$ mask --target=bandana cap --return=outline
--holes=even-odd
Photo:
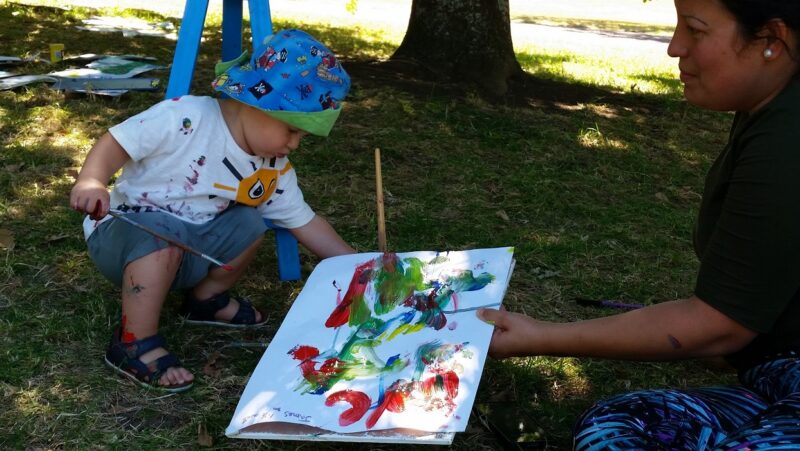
[[[258,46],[250,58],[247,51],[234,60],[217,64],[215,70],[217,77],[212,83],[212,87],[233,99],[262,110],[267,114],[292,126],[315,135],[328,136],[341,111],[342,102],[350,88],[350,78],[332,52],[317,40],[301,30],[292,29],[278,32],[266,38],[263,44]]]

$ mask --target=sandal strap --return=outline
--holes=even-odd
[[[124,343],[119,340],[119,332],[113,334],[112,342],[106,354],[108,361],[118,368],[133,375],[139,380],[149,384],[157,382],[168,368],[182,366],[179,360],[174,354],[169,353],[153,361],[146,364],[140,360],[140,356],[156,348],[163,348],[166,340],[158,334],[128,343]]]
[[[112,347],[116,345],[123,351],[128,359],[134,359],[138,360],[140,356],[156,348],[164,347],[165,343],[165,339],[160,335],[158,334],[128,343],[116,342],[118,343],[112,343]]]
[[[214,296],[207,300],[198,300],[189,292],[185,297],[182,309],[182,313],[194,320],[207,321],[214,320],[214,316],[216,312],[226,307],[230,302],[230,292],[227,290]]]
[[[244,298],[237,298],[239,305],[239,309],[231,320],[230,322],[233,324],[254,324],[256,321],[256,313],[255,309],[252,304],[248,299]]]
[[[169,353],[147,364],[146,367],[150,372],[144,377],[148,378],[147,382],[159,381],[165,371],[171,367],[178,367],[182,366],[178,358],[173,353]]]
[[[186,295],[181,310],[182,315],[191,320],[200,321],[216,322],[221,324],[242,325],[251,325],[256,324],[256,310],[249,299],[242,297],[238,297],[231,296],[230,291],[225,291],[207,300],[197,300],[189,291]],[[220,310],[226,307],[230,303],[231,299],[235,299],[239,304],[238,310],[230,321],[220,321],[215,318],[215,314]]]

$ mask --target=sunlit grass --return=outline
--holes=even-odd
[[[585,19],[566,17],[543,16],[521,15],[512,15],[512,21],[521,23],[532,24],[546,25],[583,30],[589,30],[605,32],[612,32],[633,34],[642,33],[653,36],[660,36],[664,37],[671,36],[674,28],[672,25],[663,25],[611,20],[589,19]]]
[[[674,98],[680,98],[682,94],[682,86],[679,82],[676,61],[666,55],[586,54],[536,47],[528,47],[517,53],[517,57],[523,69],[530,73],[557,80],[569,81],[610,88],[624,92],[634,92],[668,96]]]

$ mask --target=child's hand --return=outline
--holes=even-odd
[[[75,210],[89,214],[92,220],[97,220],[102,219],[108,213],[110,201],[110,197],[106,185],[95,179],[89,179],[87,180],[78,180],[72,189],[70,197],[70,206]]]
[[[357,253],[354,249],[342,240],[342,239],[328,222],[320,216],[314,216],[314,218],[307,224],[298,228],[290,229],[291,233],[308,249],[320,257],[324,258],[341,255]]]

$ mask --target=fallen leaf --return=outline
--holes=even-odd
[[[560,272],[558,271],[545,270],[543,273],[537,275],[538,278],[541,279],[556,277],[560,275]]]
[[[214,378],[218,377],[221,371],[217,364],[218,361],[222,354],[218,351],[215,351],[210,355],[208,360],[203,369],[203,373],[208,376]]]
[[[63,233],[65,234],[51,235],[47,236],[47,239],[46,237],[47,242],[52,242],[61,240],[72,236],[72,234],[68,233]]]
[[[198,445],[202,447],[209,447],[213,446],[213,441],[212,437],[208,433],[205,424],[198,424]]]
[[[502,219],[507,222],[511,220],[510,219],[506,212],[503,210],[498,210],[496,213],[496,215]]]
[[[13,232],[7,229],[0,229],[0,248],[4,248],[8,250],[13,250],[15,246],[15,242]]]
[[[127,407],[121,406],[117,404],[118,405],[113,405],[110,410],[113,415],[119,415],[128,413],[140,410],[142,408],[138,406]]]
[[[665,194],[661,192],[657,192],[655,195],[655,197],[659,200],[663,202],[669,202],[669,200]]]

